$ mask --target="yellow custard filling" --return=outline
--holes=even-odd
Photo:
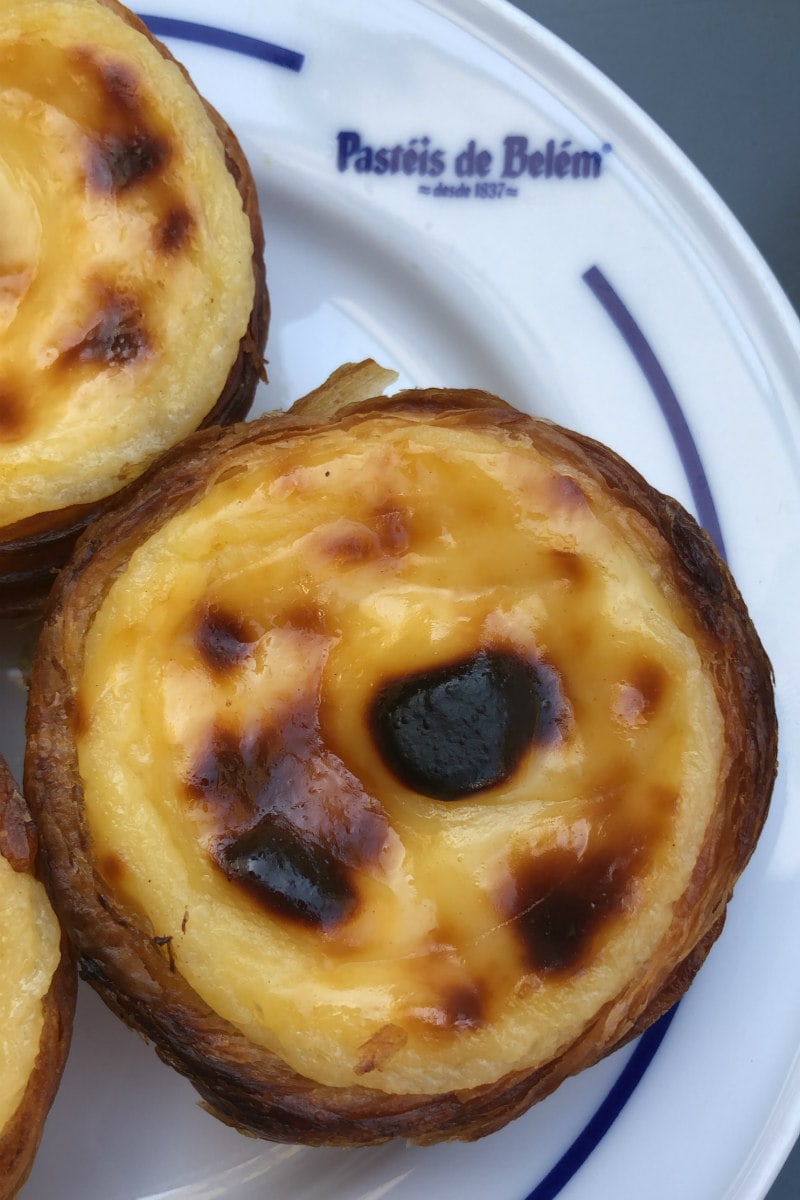
[[[31,876],[14,870],[6,860],[0,857],[0,998],[0,1134],[18,1109],[38,1054],[44,1022],[42,1002],[48,991],[60,960],[60,930],[43,886]]]
[[[683,616],[672,610],[624,512],[551,467],[521,435],[384,413],[224,457],[212,487],[143,543],[107,593],[89,633],[79,688],[78,756],[95,856],[110,887],[148,920],[164,954],[213,1009],[302,1074],[326,1084],[425,1094],[478,1086],[557,1055],[645,964],[665,936],[690,876],[717,794],[723,718]],[[539,725],[516,751],[505,777],[471,793],[445,799],[410,785],[380,741],[379,703],[400,681],[456,678],[456,689],[504,674],[539,687]],[[252,883],[251,869],[269,876],[266,887]]]
[[[217,402],[246,331],[254,297],[251,229],[219,138],[202,103],[174,63],[166,60],[145,36],[95,0],[0,0],[0,524],[9,524],[37,513],[98,500],[116,491],[168,447],[194,429]]]

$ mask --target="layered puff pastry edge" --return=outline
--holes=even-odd
[[[214,1113],[249,1133],[308,1144],[364,1145],[400,1136],[418,1142],[481,1137],[520,1114],[564,1080],[642,1031],[683,994],[721,928],[727,903],[765,819],[775,771],[777,737],[769,663],[731,575],[694,519],[604,446],[477,391],[415,390],[385,395],[392,375],[370,362],[346,366],[287,413],[193,436],[149,474],[126,506],[89,529],[56,586],[32,672],[25,785],[42,832],[53,891],[88,978],[109,1005],[190,1078]]]

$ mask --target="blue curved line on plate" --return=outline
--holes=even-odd
[[[724,548],[719,520],[702,463],[681,407],[664,371],[636,321],[598,267],[594,266],[583,277],[614,323],[639,364],[663,412],[686,473],[700,520],[723,554]],[[611,1127],[630,1099],[659,1049],[677,1009],[677,1004],[640,1038],[630,1058],[605,1098],[566,1152],[528,1195],[525,1200],[554,1200],[587,1160]],[[301,70],[304,60],[303,54],[225,29],[167,17],[139,14],[155,35],[198,42],[249,56],[297,71]]]
[[[640,1038],[630,1058],[606,1096],[582,1130],[556,1164],[528,1195],[525,1200],[554,1200],[577,1173],[605,1136],[630,1099],[659,1049],[677,1009],[677,1004]]]
[[[699,452],[679,400],[655,352],[628,308],[600,269],[595,264],[584,273],[583,278],[616,327],[643,373],[659,405],[677,450],[690,487],[699,520],[715,543],[721,555],[725,554],[724,541],[717,511]],[[658,1050],[677,1009],[677,1004],[641,1037],[631,1057],[593,1116],[557,1163],[528,1195],[525,1200],[554,1200],[584,1164],[611,1127],[635,1091]]]
[[[706,474],[695,442],[681,405],[665,372],[643,332],[618,294],[596,264],[584,273],[583,278],[617,328],[641,369],[659,405],[674,442],[687,478],[699,521],[714,542],[720,554],[725,557],[725,546],[718,515]]]
[[[655,352],[628,308],[597,265],[584,272],[583,279],[616,327],[638,364],[657,401],[668,427],[687,478],[699,519],[723,556],[725,552],[720,522],[706,474],[698,450],[679,400]],[[603,1101],[565,1153],[528,1195],[525,1200],[554,1200],[584,1164],[604,1137],[629,1101],[657,1052],[677,1009],[677,1005],[640,1038],[633,1053]]]
[[[304,54],[257,38],[221,28],[175,18],[139,13],[139,17],[156,36],[190,41],[237,53],[297,72],[303,68]]]

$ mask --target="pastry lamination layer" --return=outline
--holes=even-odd
[[[250,224],[210,114],[177,65],[112,7],[93,0],[1,0],[0,11],[0,445],[0,517],[5,527],[39,513],[90,503],[116,492],[160,453],[199,425],[218,401],[247,329],[255,294]]]
[[[387,403],[380,410],[307,428],[301,436],[243,435],[209,472],[201,493],[149,532],[104,595],[82,648],[73,724],[87,821],[98,871],[109,890],[148,923],[171,966],[209,1006],[255,1043],[274,1051],[304,1077],[331,1085],[430,1095],[487,1084],[557,1056],[658,957],[684,956],[674,930],[725,781],[724,723],[698,647],[696,620],[663,578],[636,514],[570,465],[554,466],[526,422]]]

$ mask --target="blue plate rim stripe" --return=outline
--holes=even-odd
[[[715,543],[720,554],[725,555],[724,541],[718,514],[699,452],[679,400],[656,354],[639,325],[617,291],[596,264],[585,271],[582,278],[611,319],[642,371],[661,410],[678,453],[697,509],[698,519]],[[554,1200],[580,1169],[609,1130],[628,1102],[657,1053],[677,1010],[676,1005],[640,1038],[632,1055],[600,1105],[567,1150],[535,1188],[527,1195],[526,1200]]]
[[[577,1173],[608,1132],[627,1104],[653,1060],[665,1036],[678,1008],[677,1003],[639,1039],[631,1056],[593,1115],[562,1156],[524,1200],[554,1200]]]
[[[721,556],[725,558],[725,547],[720,521],[703,464],[687,420],[677,396],[664,370],[647,338],[618,293],[597,265],[593,265],[583,274],[583,279],[609,316],[639,365],[659,405],[679,455],[690,489],[699,521],[714,542]]]
[[[171,38],[195,42],[243,55],[297,72],[301,71],[305,60],[305,55],[297,51],[257,38],[219,27],[182,19],[145,13],[138,13],[139,18],[156,37]]]
[[[682,408],[665,372],[640,327],[599,267],[594,265],[584,273],[583,279],[608,314],[634,356],[652,390],[666,421],[688,480],[699,519],[724,556],[724,544],[719,519],[702,462]],[[562,1156],[527,1196],[525,1200],[554,1200],[589,1158],[624,1109],[659,1050],[677,1010],[677,1004],[641,1036],[626,1064],[593,1115]],[[299,72],[305,60],[302,53],[220,27],[174,18],[141,13],[140,18],[156,36],[192,41],[251,57]]]

